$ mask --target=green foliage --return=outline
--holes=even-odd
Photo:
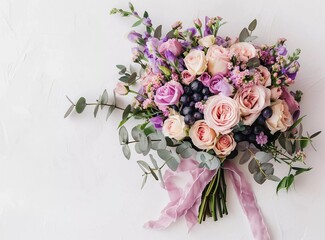
[[[77,102],[75,108],[76,108],[76,112],[80,114],[83,112],[87,105],[86,103],[86,99],[83,97],[81,97]]]

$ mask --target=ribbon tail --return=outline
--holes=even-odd
[[[263,217],[257,204],[255,197],[251,188],[249,184],[246,180],[242,172],[236,167],[234,163],[229,161],[225,164],[224,169],[228,170],[230,174],[229,175],[232,182],[241,205],[243,209],[250,224],[253,235],[255,240],[270,240],[270,236],[268,232],[267,228],[264,222]]]

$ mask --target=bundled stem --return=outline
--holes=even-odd
[[[218,214],[221,219],[223,216],[228,214],[226,203],[226,183],[224,173],[224,168],[219,168],[216,174],[212,179],[203,192],[201,204],[199,208],[198,222],[201,223],[205,221],[206,217],[212,217],[214,221],[218,221]]]

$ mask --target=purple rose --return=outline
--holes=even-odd
[[[157,89],[155,96],[154,101],[159,108],[162,109],[166,109],[167,106],[176,104],[178,103],[181,96],[184,92],[182,85],[178,82],[177,82],[173,80],[168,82],[164,85]]]
[[[150,121],[157,130],[161,130],[163,126],[163,117],[159,115],[159,116],[152,117],[150,120]]]
[[[203,84],[205,86],[209,87],[211,79],[211,76],[206,72],[204,72],[199,78],[199,79]]]
[[[277,50],[279,55],[284,56],[287,54],[287,50],[285,46],[280,46]]]
[[[280,99],[284,100],[287,104],[290,112],[293,117],[293,121],[295,121],[299,118],[300,112],[300,108],[299,103],[295,100],[294,96],[290,93],[287,87],[283,86],[282,89],[282,93],[280,97]]]
[[[209,89],[212,93],[217,94],[223,95],[228,97],[232,95],[234,88],[227,80],[222,74],[217,74],[212,78],[210,82]]]
[[[163,43],[159,46],[158,51],[161,55],[165,57],[166,51],[169,51],[174,54],[173,55],[177,57],[178,56],[183,52],[183,48],[181,43],[176,39],[169,39],[169,40]]]

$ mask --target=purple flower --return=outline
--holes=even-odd
[[[256,141],[259,145],[263,146],[264,145],[268,142],[268,139],[267,135],[264,134],[264,132],[261,132],[260,134],[256,136]]]
[[[295,80],[298,70],[299,72],[300,66],[300,65],[298,61],[293,61],[295,62],[292,62],[290,66],[282,70],[283,73],[287,75],[287,76],[293,80]]]
[[[188,27],[187,32],[190,33],[190,37],[193,37],[197,32],[196,28],[189,28]]]
[[[158,116],[152,117],[150,120],[150,121],[157,130],[161,130],[163,126],[163,117],[159,115]]]
[[[199,79],[203,84],[205,86],[209,87],[211,79],[211,76],[206,72],[204,72],[199,78]]]
[[[293,121],[296,121],[298,118],[300,114],[300,108],[299,104],[295,99],[292,93],[290,93],[287,87],[283,86],[282,89],[282,93],[280,97],[280,99],[285,100],[289,108],[289,110],[293,117]]]
[[[210,18],[206,16],[205,19],[205,25],[204,36],[211,35],[212,33],[212,32],[209,26],[208,27],[208,23],[210,19]]]
[[[175,56],[171,51],[167,50],[165,53],[165,56],[168,61],[173,63],[174,61],[175,63],[176,57]]]
[[[143,95],[145,91],[144,92],[144,87],[141,87],[138,92],[140,94],[136,96],[136,99],[141,103],[146,99],[141,95]]]
[[[167,107],[165,106],[173,105],[178,103],[181,96],[184,92],[182,85],[178,82],[172,80],[168,82],[164,85],[157,89],[154,101],[159,108],[159,109],[163,109]]]
[[[142,36],[141,34],[136,32],[137,31],[131,31],[128,35],[128,37],[129,41],[134,42],[136,42],[143,37]]]
[[[217,94],[223,95],[228,97],[232,95],[234,88],[227,80],[221,73],[217,74],[212,78],[210,82],[209,89],[212,93]]]
[[[143,18],[143,20],[142,21],[145,26],[150,27],[152,26],[152,23],[150,18],[149,17],[147,18]]]
[[[277,50],[279,55],[284,56],[287,54],[287,50],[285,46],[280,46]]]

